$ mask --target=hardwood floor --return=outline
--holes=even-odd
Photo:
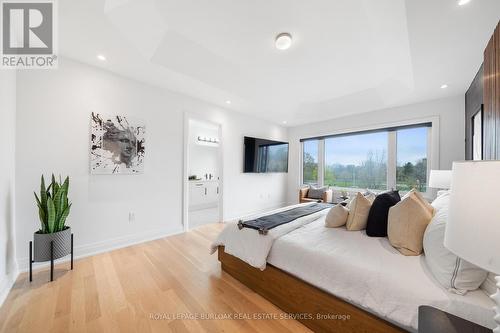
[[[201,227],[186,233],[125,248],[75,261],[74,271],[69,271],[66,263],[56,266],[54,282],[48,282],[48,269],[35,272],[31,285],[27,280],[27,274],[21,274],[0,311],[0,332],[207,332],[310,332],[306,327],[294,320],[253,319],[254,315],[261,318],[269,313],[281,316],[283,312],[221,270],[216,254],[209,255],[209,245],[221,228],[221,223]],[[202,317],[212,316],[209,320]],[[240,319],[234,317],[239,313]]]

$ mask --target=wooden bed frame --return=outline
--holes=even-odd
[[[255,268],[235,257],[226,253],[223,246],[218,246],[218,256],[222,269],[248,287],[286,312],[292,314],[312,314],[313,319],[296,318],[302,323],[315,332],[353,332],[380,333],[407,332],[401,328],[317,288],[269,264],[264,271]],[[350,319],[345,320],[327,318],[328,314],[333,315],[349,315]]]

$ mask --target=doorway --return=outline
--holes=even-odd
[[[201,226],[212,223],[221,222],[222,218],[222,170],[221,125],[208,121],[186,116],[185,121],[185,130],[186,130],[184,147],[185,151],[184,156],[185,161],[184,176],[184,215],[183,222],[185,231]]]

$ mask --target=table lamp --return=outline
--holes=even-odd
[[[429,185],[428,186],[432,188],[443,189],[449,189],[451,186],[452,171],[450,170],[431,170],[430,173],[429,181]]]
[[[496,304],[495,310],[496,314],[494,318],[497,324],[494,333],[500,333],[500,276],[500,228],[500,161],[468,161],[466,162],[454,162],[452,170],[451,189],[449,209],[449,220],[446,226],[444,244],[449,250],[465,260],[497,275],[497,292],[491,297]]]

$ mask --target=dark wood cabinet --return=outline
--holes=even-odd
[[[470,86],[465,95],[465,154],[466,160],[473,160],[473,121],[474,117],[478,112],[482,112],[483,98],[483,66],[481,66]]]
[[[484,59],[483,64],[476,75],[465,95],[465,156],[467,160],[472,160],[474,151],[473,147],[474,125],[474,119],[480,119],[482,128],[479,128],[482,132],[480,137],[482,142],[482,159],[487,160],[500,160],[500,24],[497,24],[492,36],[488,43],[484,53]],[[479,118],[475,118],[478,112],[482,112]]]
[[[483,92],[484,114],[483,118],[484,122],[483,127],[484,131],[483,152],[484,159],[491,160],[500,159],[500,29],[498,24],[493,35],[488,44],[484,52],[483,75]]]

